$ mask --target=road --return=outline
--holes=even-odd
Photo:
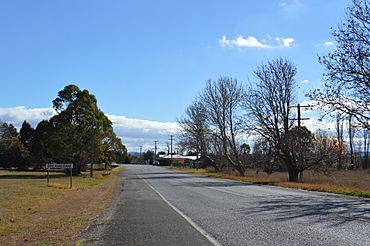
[[[170,170],[161,167],[125,165],[125,171],[122,175],[123,183],[123,189],[116,199],[108,214],[89,232],[94,235],[94,240],[89,242],[94,245],[253,245],[370,245],[370,200],[323,193],[303,191],[270,186],[255,185],[219,179],[203,177]]]

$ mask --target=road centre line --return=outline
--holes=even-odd
[[[189,217],[171,203],[157,190],[142,177],[139,175],[138,175],[153,191],[157,193],[160,198],[176,212],[184,218],[189,224],[208,240],[212,245],[217,246],[221,246],[223,245],[219,242],[212,236],[203,229],[198,225]]]

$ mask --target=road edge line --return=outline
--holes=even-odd
[[[212,245],[217,246],[221,246],[223,245],[219,242],[217,240],[198,225],[189,217],[171,203],[157,190],[143,178],[141,179],[155,192],[156,192],[159,197],[176,212],[181,216],[195,229],[209,241]]]

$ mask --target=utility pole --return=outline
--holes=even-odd
[[[167,148],[167,155],[171,154],[170,153],[170,146],[169,142],[166,142]]]
[[[139,158],[139,162],[140,164],[142,157],[141,159],[142,153],[142,146],[140,146],[140,151]]]
[[[289,108],[297,108],[297,119],[291,119],[294,120],[298,120],[298,127],[302,126],[301,125],[301,121],[304,120],[308,120],[311,118],[302,118],[301,115],[301,108],[312,108],[316,106],[317,105],[303,105],[303,106],[299,104],[295,105],[289,106]],[[288,125],[288,123],[285,124]]]
[[[158,141],[155,140],[154,143],[155,147],[154,148],[155,153],[154,160],[158,159],[157,158],[157,145]]]
[[[171,150],[170,154],[171,156],[171,165],[172,167],[173,159],[173,135],[170,135],[170,146]]]

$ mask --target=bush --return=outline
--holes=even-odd
[[[0,140],[0,167],[9,168],[14,168],[23,169],[27,168],[27,160],[29,157],[29,152],[21,143],[18,139],[19,138],[8,138],[10,139],[6,139]]]

